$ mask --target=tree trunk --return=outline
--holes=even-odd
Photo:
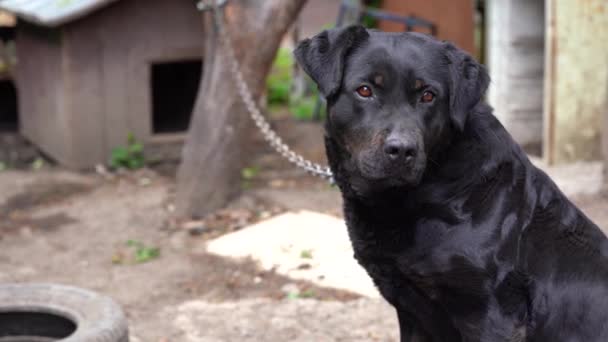
[[[188,134],[182,155],[182,163],[179,168],[177,178],[177,199],[176,204],[180,217],[200,217],[223,206],[241,190],[240,170],[247,165],[251,154],[249,148],[254,126],[239,96],[230,72],[223,45],[219,41],[213,23],[212,13],[207,11],[204,15],[205,33],[205,54],[203,75]],[[265,87],[265,80],[277,50],[283,37],[307,0],[240,0],[229,1],[224,11],[224,28],[230,35],[230,41],[241,66],[241,71],[255,98],[259,99]]]

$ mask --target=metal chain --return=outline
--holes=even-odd
[[[303,169],[313,175],[318,176],[334,184],[334,180],[332,172],[330,168],[310,161],[306,159],[301,155],[292,150],[271,127],[268,121],[262,114],[256,103],[252,94],[242,74],[239,63],[235,56],[231,41],[228,33],[223,25],[222,19],[223,13],[221,8],[226,2],[226,0],[210,0],[211,4],[202,1],[197,4],[197,8],[202,11],[211,9],[213,12],[213,16],[216,29],[221,42],[225,48],[225,53],[239,94],[251,118],[262,134],[266,142],[279,154],[293,164]]]

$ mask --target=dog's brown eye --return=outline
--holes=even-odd
[[[422,96],[421,99],[422,102],[427,103],[433,101],[433,100],[435,96],[432,92],[428,91],[425,91]]]
[[[370,87],[366,86],[361,86],[355,91],[359,94],[358,95],[365,98],[373,96],[372,95],[372,91]]]

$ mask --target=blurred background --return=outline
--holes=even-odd
[[[339,191],[288,162],[270,147],[252,121],[234,79],[230,49],[256,106],[262,111],[272,127],[294,151],[315,162],[325,163],[323,140],[324,103],[314,86],[296,65],[291,52],[297,42],[324,29],[356,23],[384,31],[419,31],[453,42],[485,64],[493,80],[486,98],[503,124],[530,155],[586,213],[603,228],[608,226],[608,202],[604,189],[604,164],[608,157],[608,2],[597,0],[223,0],[219,28],[210,1],[175,0],[0,0],[0,265],[0,282],[51,281],[86,287],[111,295],[126,309],[134,341],[266,340],[385,341],[397,339],[394,313],[379,299],[365,277],[350,258],[347,236],[340,234],[332,248],[320,245],[309,225],[344,231]],[[258,226],[278,218],[273,225],[291,231],[281,242],[274,228],[262,229]],[[208,250],[215,240],[231,236],[230,240],[213,251]],[[258,233],[239,236],[254,224]],[[346,259],[326,269],[329,260],[339,260]],[[330,273],[344,277],[333,281]],[[262,248],[249,251],[251,244]]]

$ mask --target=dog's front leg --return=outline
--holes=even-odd
[[[397,313],[400,331],[400,342],[429,342],[431,341],[428,337],[422,330],[413,317],[402,310],[397,309]]]

